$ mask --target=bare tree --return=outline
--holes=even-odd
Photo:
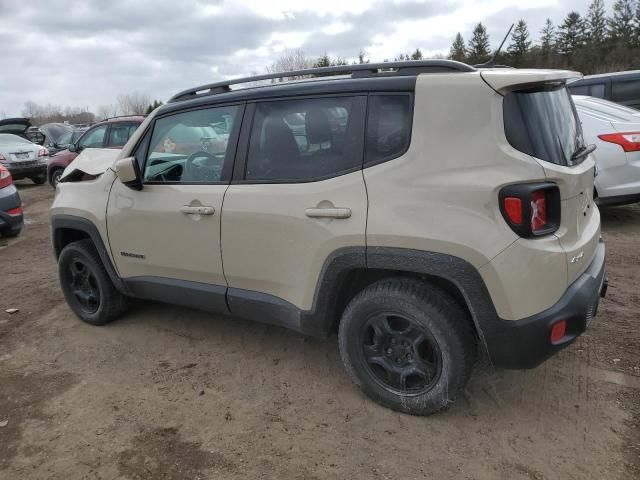
[[[100,120],[105,120],[105,119],[117,116],[119,114],[118,110],[118,106],[114,104],[110,104],[108,105],[102,105],[98,107],[96,114],[96,118]]]
[[[314,60],[306,55],[302,49],[296,49],[294,50],[289,50],[285,52],[270,65],[266,67],[267,73],[279,73],[300,70],[310,68],[314,65]],[[290,79],[299,78],[294,76],[285,78],[279,81]]]
[[[117,104],[118,112],[122,115],[141,115],[145,114],[151,102],[149,95],[135,91],[130,93],[117,95]]]

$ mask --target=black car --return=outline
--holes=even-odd
[[[2,165],[0,165],[0,235],[8,237],[17,236],[21,231],[23,224],[23,214],[21,200],[17,190],[13,183],[12,177],[8,170]]]
[[[570,92],[575,95],[583,95],[601,98],[625,105],[633,108],[640,109],[640,70],[635,71],[617,72],[585,76],[581,79],[568,85]]]

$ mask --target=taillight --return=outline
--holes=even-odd
[[[13,181],[12,182],[12,177],[10,173],[6,168],[1,165],[0,166],[0,188],[4,188],[11,185]]]
[[[39,152],[38,153],[38,157],[44,157],[49,156],[49,153],[47,149],[45,148],[40,148]]]
[[[23,214],[23,209],[20,207],[18,207],[11,210],[7,210],[9,211],[5,212],[11,216],[18,216]]]
[[[556,231],[560,224],[560,196],[558,186],[552,183],[536,183],[534,184],[524,184],[510,185],[502,189],[499,196],[500,207],[502,215],[513,231],[522,237],[527,238],[537,237],[550,234]]]
[[[633,152],[640,151],[640,132],[629,132],[627,133],[616,133],[599,135],[598,138],[606,142],[613,143],[621,146],[625,152]]]

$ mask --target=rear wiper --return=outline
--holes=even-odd
[[[596,146],[595,144],[592,144],[588,145],[584,145],[582,146],[574,152],[571,156],[571,161],[574,162],[580,159],[585,157],[596,150]]]

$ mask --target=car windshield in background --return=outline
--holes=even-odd
[[[504,99],[504,115],[505,133],[508,141],[516,149],[539,159],[559,165],[574,165],[585,159],[579,155],[585,148],[582,136],[582,130],[572,101],[569,93],[565,87],[550,88],[518,91],[507,94]]]
[[[31,144],[32,142],[16,135],[10,134],[4,134],[0,133],[0,144],[17,144],[15,143]]]

